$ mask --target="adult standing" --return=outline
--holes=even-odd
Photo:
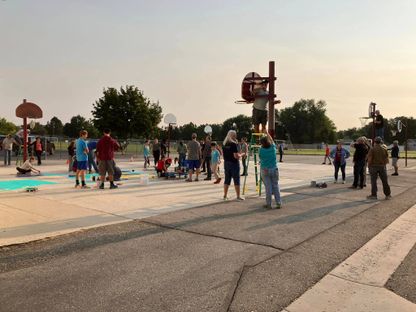
[[[204,144],[203,155],[207,173],[207,177],[204,180],[208,181],[211,180],[212,173],[211,166],[211,138],[208,134],[205,139]]]
[[[283,162],[284,147],[284,143],[282,141],[279,145],[278,149],[279,155],[279,161],[282,162]]]
[[[9,166],[11,163],[11,156],[13,148],[13,144],[18,144],[15,139],[10,135],[12,134],[9,134],[3,139],[2,146],[4,150],[4,164],[5,166]]]
[[[80,185],[80,181],[79,180],[81,176],[81,188],[89,188],[86,184],[85,179],[85,175],[88,165],[88,148],[86,140],[88,136],[88,132],[86,130],[82,130],[81,129],[79,138],[77,139],[75,144],[76,146],[76,156],[77,162],[76,181],[75,186],[77,189]]]
[[[241,176],[246,176],[247,174],[247,166],[248,148],[247,139],[246,137],[242,137],[240,143],[240,149],[241,157],[243,168],[243,174],[242,172]]]
[[[394,174],[393,172],[392,176],[398,176],[398,168],[399,150],[398,141],[396,140],[394,141],[393,142],[393,146],[391,149],[391,151],[392,165],[394,169]]]
[[[334,168],[335,169],[334,176],[334,183],[338,183],[338,177],[339,169],[341,169],[342,177],[342,183],[345,184],[346,174],[345,175],[346,159],[350,156],[350,152],[343,147],[341,141],[338,141],[336,147],[331,151],[330,156],[333,160]]]
[[[166,156],[167,152],[167,146],[166,139],[162,139],[160,146],[161,156],[162,157],[166,157],[167,155]]]
[[[41,165],[41,158],[44,148],[40,137],[36,137],[36,138],[35,142],[32,143],[34,147],[36,158],[37,156],[37,164],[40,165]]]
[[[377,137],[382,137],[380,138],[384,139],[384,119],[379,110],[376,110],[375,113],[375,122],[374,120],[375,126],[375,136]]]
[[[277,165],[276,152],[276,146],[272,138],[266,130],[265,131],[266,136],[261,137],[260,142],[261,146],[259,150],[260,165],[261,175],[263,181],[265,185],[266,195],[266,204],[265,208],[272,208],[272,196],[273,194],[276,202],[276,208],[279,209],[281,208],[281,202],[280,191],[278,182],[279,178],[279,173]]]
[[[100,139],[97,144],[97,158],[99,162],[99,167],[100,179],[101,183],[99,188],[104,190],[104,184],[106,177],[106,173],[108,173],[108,179],[110,183],[110,189],[116,189],[118,186],[114,184],[114,171],[115,167],[114,162],[114,152],[120,148],[120,145],[111,137],[111,133],[110,129],[104,129],[103,135]]]
[[[201,164],[200,159],[201,161],[201,148],[200,144],[197,140],[197,134],[193,132],[192,136],[192,140],[187,144],[188,156],[188,164],[189,168],[188,177],[189,178],[184,181],[191,182],[192,182],[192,176],[195,171],[196,175],[195,181],[199,181],[200,168]]]
[[[154,160],[154,165],[156,166],[160,158],[161,148],[160,144],[157,138],[155,138],[153,143],[152,146],[152,152]]]
[[[88,155],[88,168],[90,175],[93,167],[94,169],[94,170],[97,174],[99,170],[96,163],[94,157],[95,159],[95,155],[94,153],[96,149],[97,145],[97,141],[93,140],[91,140],[87,142],[89,152]]]
[[[242,157],[238,150],[238,146],[237,135],[235,130],[229,130],[226,137],[223,142],[224,171],[225,178],[224,181],[224,195],[223,199],[228,201],[228,190],[232,180],[233,180],[236,193],[237,197],[237,200],[244,200],[240,195],[240,168],[239,159]]]
[[[359,186],[362,189],[364,186],[364,181],[365,169],[366,159],[368,151],[368,149],[364,141],[365,139],[361,137],[359,138],[358,138],[356,143],[352,143],[351,146],[355,148],[355,151],[353,156],[354,168],[354,179],[351,188],[355,189]]]
[[[260,124],[262,127],[262,131],[264,131],[266,127],[267,121],[267,108],[268,100],[267,81],[262,81],[259,88],[255,90],[255,99],[253,103],[252,117],[252,121],[254,126],[254,132],[259,134],[260,128]]]
[[[182,142],[184,141],[180,140],[178,145],[177,148],[177,152],[179,156],[178,162],[179,164],[179,166],[184,166],[184,163],[186,158],[187,150],[187,146]]]
[[[371,181],[371,194],[366,198],[371,199],[377,199],[377,178],[380,177],[383,187],[383,192],[385,196],[385,199],[391,199],[391,192],[390,187],[388,183],[387,171],[386,166],[389,162],[387,148],[382,144],[383,142],[381,137],[376,137],[374,142],[375,144],[370,150],[368,154],[368,164],[370,173]]]
[[[73,171],[73,167],[75,152],[75,140],[71,140],[71,141],[67,149],[68,153],[68,172],[72,172]]]

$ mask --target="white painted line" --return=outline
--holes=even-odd
[[[415,215],[416,204],[399,217],[391,224],[326,276],[308,291],[285,309],[290,312],[339,311],[346,312],[373,311],[394,312],[398,311],[405,312],[416,311],[416,305],[384,288],[384,285],[416,243],[416,223],[407,221]]]

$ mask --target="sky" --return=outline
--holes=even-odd
[[[164,114],[171,113],[177,117],[178,124],[193,122],[197,124],[219,123],[238,114],[251,115],[251,105],[234,103],[241,97],[241,82],[246,73],[254,71],[263,76],[268,76],[268,61],[275,61],[277,77],[276,86],[277,98],[281,100],[278,109],[289,107],[299,99],[325,100],[327,104],[327,114],[334,122],[338,130],[361,126],[359,117],[367,116],[369,102],[375,102],[385,118],[416,116],[416,0],[383,1],[353,0],[346,1],[328,0],[239,0],[154,0],[150,1],[132,0],[0,0],[0,116],[19,124],[21,120],[15,117],[15,109],[24,98],[39,105],[44,112],[43,125],[55,115],[65,123],[78,114],[90,119],[94,101],[101,97],[104,88],[135,85],[153,102],[159,101]]]

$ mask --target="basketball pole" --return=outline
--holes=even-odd
[[[269,96],[268,101],[269,99],[268,120],[268,131],[270,135],[274,140],[275,136],[275,106],[274,108],[275,103],[274,103],[276,95],[275,92],[275,79],[276,81],[275,72],[275,62],[273,61],[269,61]]]

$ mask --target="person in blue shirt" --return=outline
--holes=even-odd
[[[86,138],[87,140],[88,133],[85,129],[80,131],[80,136],[76,141],[76,158],[77,162],[76,181],[75,187],[77,188],[80,186],[79,177],[81,177],[81,184],[82,182],[81,188],[89,188],[86,184],[85,179],[85,175],[88,165],[88,152],[89,152],[87,143]]]
[[[342,177],[342,184],[345,184],[346,175],[345,173],[346,163],[346,159],[350,157],[350,152],[342,146],[342,142],[341,141],[337,141],[337,146],[332,150],[330,154],[330,158],[333,159],[334,169],[335,167],[334,178],[334,183],[338,183],[338,177],[339,169],[341,169]]]
[[[218,167],[221,162],[220,159],[220,153],[218,149],[217,144],[216,142],[212,142],[211,145],[211,170],[216,180],[215,180],[214,184],[216,184],[220,183],[221,179],[218,172]]]
[[[87,145],[88,147],[89,152],[88,153],[88,168],[90,175],[93,167],[94,169],[94,170],[97,174],[99,170],[96,163],[94,159],[95,157],[94,153],[96,149],[97,143],[97,141],[88,141]]]
[[[276,208],[279,209],[282,207],[279,184],[278,183],[279,177],[279,173],[277,165],[276,154],[276,146],[272,138],[265,128],[265,136],[261,137],[260,142],[261,146],[259,150],[261,177],[265,186],[266,194],[266,203],[265,208],[272,208],[272,195],[274,196],[276,203]]]

